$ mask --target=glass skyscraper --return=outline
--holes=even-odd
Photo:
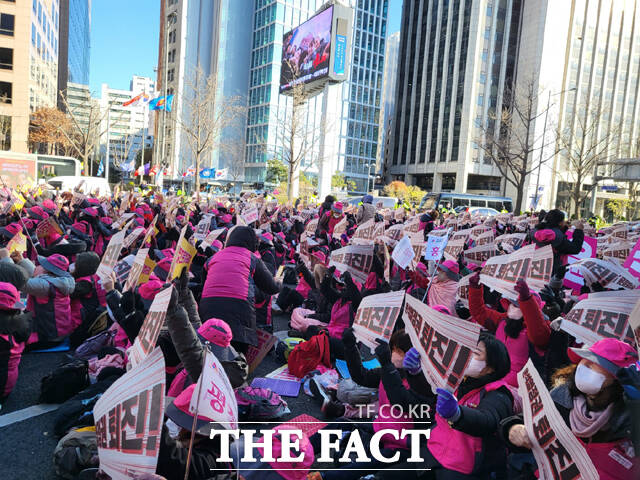
[[[89,85],[90,51],[91,0],[68,0],[69,7],[68,52],[68,82],[85,85]]]
[[[354,25],[351,58],[350,78],[341,85],[337,113],[326,120],[338,134],[334,141],[338,159],[331,159],[331,164],[348,178],[356,183],[356,191],[366,191],[370,174],[374,176],[377,146],[383,75],[388,0],[351,0],[342,2],[354,9]],[[291,98],[278,93],[279,85],[283,33],[299,25],[315,14],[318,9],[326,2],[318,0],[255,0],[253,43],[249,84],[249,106],[247,132],[247,151],[245,175],[247,181],[263,181],[266,171],[266,161],[278,154],[278,127],[291,107]],[[319,131],[322,124],[322,93],[309,99],[307,103],[307,132]],[[315,175],[318,170],[319,141],[314,135],[312,152],[302,165],[306,174]]]

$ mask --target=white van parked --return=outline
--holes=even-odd
[[[111,189],[106,179],[102,177],[74,176],[60,176],[56,177],[53,177],[47,181],[47,184],[60,191],[68,191],[72,192],[77,186],[81,192],[87,194],[92,193],[101,196],[107,196],[111,195]]]

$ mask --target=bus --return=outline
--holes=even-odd
[[[70,157],[37,154],[37,178],[46,180],[53,177],[66,176],[81,176],[82,167],[81,162],[74,158]]]
[[[77,176],[81,175],[82,165],[76,158],[50,155],[32,154],[26,154],[7,151],[0,152],[0,153],[0,175],[1,183],[13,188],[20,186],[32,184],[40,180],[45,180],[57,176]]]
[[[485,195],[467,194],[444,192],[442,193],[427,193],[422,199],[420,205],[420,209],[437,209],[441,207],[446,207],[448,203],[450,208],[456,209],[459,207],[475,207],[492,208],[498,211],[506,210],[509,212],[513,212],[513,200],[509,197],[489,196]]]

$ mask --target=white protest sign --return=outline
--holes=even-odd
[[[238,429],[238,409],[236,397],[227,375],[222,365],[212,352],[207,348],[204,368],[192,395],[189,407],[190,412],[199,416],[203,416],[221,424],[226,429]]]
[[[140,364],[150,353],[155,347],[160,331],[165,319],[171,297],[172,288],[166,288],[156,295],[150,307],[149,311],[131,348],[127,351],[129,363],[134,367]]]
[[[601,478],[585,449],[567,425],[555,406],[552,398],[535,368],[530,358],[526,365],[518,374],[518,391],[523,403],[523,412],[525,428],[532,445],[532,450],[537,463],[539,474],[541,480],[570,479],[581,479],[588,480]]]
[[[337,269],[342,272],[349,271],[354,279],[361,283],[365,282],[368,275],[371,270],[373,262],[374,249],[374,245],[351,245],[335,250],[331,254],[329,266],[335,265]]]
[[[567,258],[567,263],[569,266],[582,259],[591,258],[595,258],[597,249],[597,239],[589,237],[584,237],[583,246],[582,244],[581,252],[575,255],[569,255]],[[563,282],[564,286],[574,289],[579,289],[584,283],[584,278],[577,269],[570,267],[565,274]],[[569,240],[572,240],[573,231],[568,231],[566,235]]]
[[[435,235],[429,234],[427,238],[427,242],[424,254],[424,259],[439,262],[443,254],[449,238],[449,231],[444,235]]]
[[[354,333],[357,339],[370,348],[372,352],[378,345],[375,339],[382,339],[388,342],[393,332],[393,329],[401,309],[405,294],[405,290],[401,290],[393,292],[366,296],[361,302],[356,313],[353,325]]]
[[[394,249],[391,256],[393,260],[401,269],[405,269],[411,262],[415,255],[414,251],[411,244],[411,240],[409,236],[405,235],[397,244]]]
[[[596,282],[605,288],[614,289],[622,288],[625,289],[635,289],[640,285],[640,281],[636,278],[627,270],[620,265],[611,261],[595,258],[587,258],[574,263],[571,268],[579,270],[588,286]]]
[[[196,227],[194,234],[194,238],[197,240],[204,240],[206,237],[209,231],[211,223],[212,214],[205,214]]]
[[[97,401],[93,409],[100,468],[114,480],[128,480],[144,473],[155,474],[160,449],[164,410],[164,395],[166,378],[164,356],[160,348],[157,348],[136,368],[130,370],[112,384]]]
[[[112,236],[106,249],[96,273],[103,281],[106,280],[111,273],[118,260],[124,241],[126,233],[126,230],[122,230]]]
[[[130,234],[126,236],[123,242],[123,248],[129,248],[138,238],[144,231],[145,233],[145,228],[143,227],[136,227]]]
[[[376,238],[381,237],[384,233],[384,222],[374,222],[374,219],[371,219],[359,226],[356,231],[351,240],[352,244],[372,244]]]
[[[599,292],[589,295],[587,299],[577,302],[562,320],[561,328],[584,343],[590,345],[604,338],[614,338],[624,341],[633,346],[634,342],[633,332],[629,322],[630,316],[635,306],[640,299],[640,289],[610,292]]]
[[[205,249],[209,246],[211,246],[216,239],[227,229],[223,228],[219,228],[217,229],[212,231],[208,233],[208,234],[203,241],[200,246],[201,248]]]
[[[537,249],[534,244],[518,249],[513,254],[490,257],[481,271],[481,280],[483,284],[499,292],[505,297],[513,300],[517,299],[517,294],[514,289],[515,284],[520,278],[524,278],[532,290],[539,292],[549,283],[552,274],[553,260],[553,251],[550,245]]]
[[[244,210],[241,216],[248,226],[249,225],[254,222],[258,220],[259,216],[259,212],[257,208],[258,207],[252,206]]]
[[[142,271],[144,267],[146,258],[148,257],[149,248],[140,248],[137,253],[134,260],[133,265],[128,276],[124,287],[123,292],[125,292],[133,288],[138,284],[138,280]]]
[[[435,394],[436,388],[442,388],[454,392],[464,377],[464,372],[471,358],[471,354],[477,347],[481,326],[473,322],[466,321],[440,312],[429,307],[411,295],[407,295],[403,317],[405,331],[409,334],[412,344],[419,352],[423,373],[430,384]]]

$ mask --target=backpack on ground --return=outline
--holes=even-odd
[[[53,453],[53,463],[56,474],[66,479],[75,479],[80,472],[85,469],[94,465],[94,457],[98,456],[97,441],[95,427],[86,427],[76,430],[72,430],[59,441]]]
[[[343,379],[338,383],[337,390],[337,398],[340,402],[355,405],[368,404],[377,400],[378,396],[378,389],[365,387],[358,385],[351,379]]]
[[[305,342],[304,338],[294,337],[288,337],[281,340],[278,340],[275,347],[275,351],[276,359],[280,362],[287,362],[290,354],[298,344]]]
[[[117,333],[117,329],[110,329],[102,332],[87,339],[75,349],[74,356],[77,358],[87,360],[97,356],[101,349],[108,346],[114,346],[114,340]]]
[[[260,420],[279,419],[290,413],[287,403],[281,396],[268,389],[262,388],[258,388],[247,386],[235,390],[235,393],[238,405],[239,418],[244,421],[249,420]]]
[[[308,373],[316,368],[318,364],[323,364],[331,369],[329,341],[326,331],[312,337],[308,341],[298,344],[289,355],[287,360],[290,373],[300,378],[304,377]]]
[[[62,403],[81,391],[90,384],[88,369],[88,362],[85,360],[75,360],[59,367],[41,379],[41,391],[39,401],[41,403]]]

